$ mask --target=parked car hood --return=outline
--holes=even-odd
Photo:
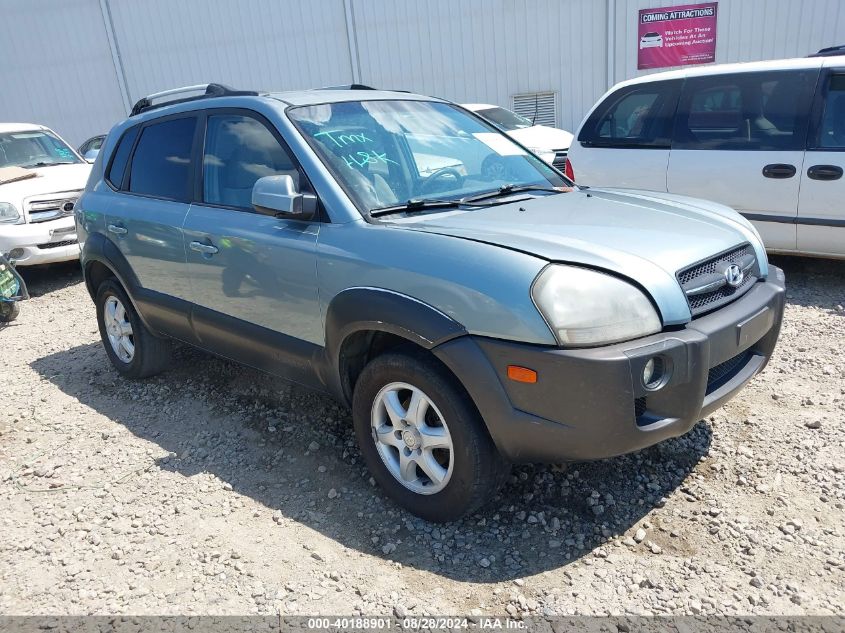
[[[540,125],[508,131],[507,134],[525,146],[531,148],[535,148],[551,150],[565,150],[569,148],[574,137],[570,132],[561,129]]]
[[[675,275],[678,270],[746,242],[754,245],[763,275],[767,273],[765,253],[756,232],[739,214],[724,206],[697,199],[648,192],[602,189],[589,189],[531,199],[482,209],[417,216],[398,221],[405,227],[492,244],[534,255],[549,261],[575,264],[604,269],[629,278],[647,290],[660,308],[665,324],[683,323],[691,319],[686,301]]]
[[[0,201],[7,202],[17,205],[22,205],[24,199],[35,195],[80,190],[85,187],[92,165],[85,162],[81,163],[67,164],[31,169],[37,175],[33,178],[29,178],[0,185]]]

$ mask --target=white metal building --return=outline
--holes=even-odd
[[[517,109],[537,103],[549,122],[574,130],[587,110],[612,83],[644,73],[636,69],[638,9],[684,4],[684,0],[38,0],[0,0],[0,87],[0,121],[26,121],[47,124],[75,144],[107,130],[128,112],[132,103],[146,94],[172,87],[214,81],[245,89],[278,90],[355,83],[420,92],[465,102],[490,102]],[[805,55],[826,46],[845,44],[845,0],[718,0],[716,62],[746,61]]]

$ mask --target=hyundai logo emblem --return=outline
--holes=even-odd
[[[740,267],[735,264],[731,264],[726,269],[724,273],[727,283],[730,287],[736,288],[740,286],[744,279],[744,273]]]
[[[63,212],[68,214],[72,212],[73,212],[75,201],[73,200],[67,200],[62,204],[61,208]]]

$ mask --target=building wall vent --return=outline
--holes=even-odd
[[[554,92],[538,92],[532,93],[517,94],[512,96],[512,110],[517,113],[533,121],[537,125],[544,125],[552,127],[557,127],[557,94]]]

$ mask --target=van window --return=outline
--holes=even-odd
[[[811,97],[817,74],[816,70],[731,74],[689,78],[685,83],[676,118],[672,144],[672,149],[763,150],[789,150],[804,149]]]
[[[114,187],[118,189],[121,188],[128,159],[139,130],[138,126],[134,126],[126,131],[121,138],[114,152],[113,157],[106,176],[106,180]]]
[[[275,175],[291,175],[299,191],[300,180],[299,173],[290,155],[264,124],[252,117],[232,114],[208,116],[203,163],[203,199],[206,203],[252,210],[252,187],[260,177]]]
[[[833,75],[830,79],[828,86],[818,142],[818,147],[826,149],[845,149],[845,75]]]
[[[189,200],[190,184],[191,151],[196,123],[195,116],[167,120],[144,127],[133,156],[130,171],[129,191],[155,197],[187,202]]]
[[[619,90],[611,94],[593,111],[579,135],[578,140],[587,145],[607,147],[646,147],[669,148],[673,116],[677,102],[680,85],[680,81],[660,81],[634,85]]]

